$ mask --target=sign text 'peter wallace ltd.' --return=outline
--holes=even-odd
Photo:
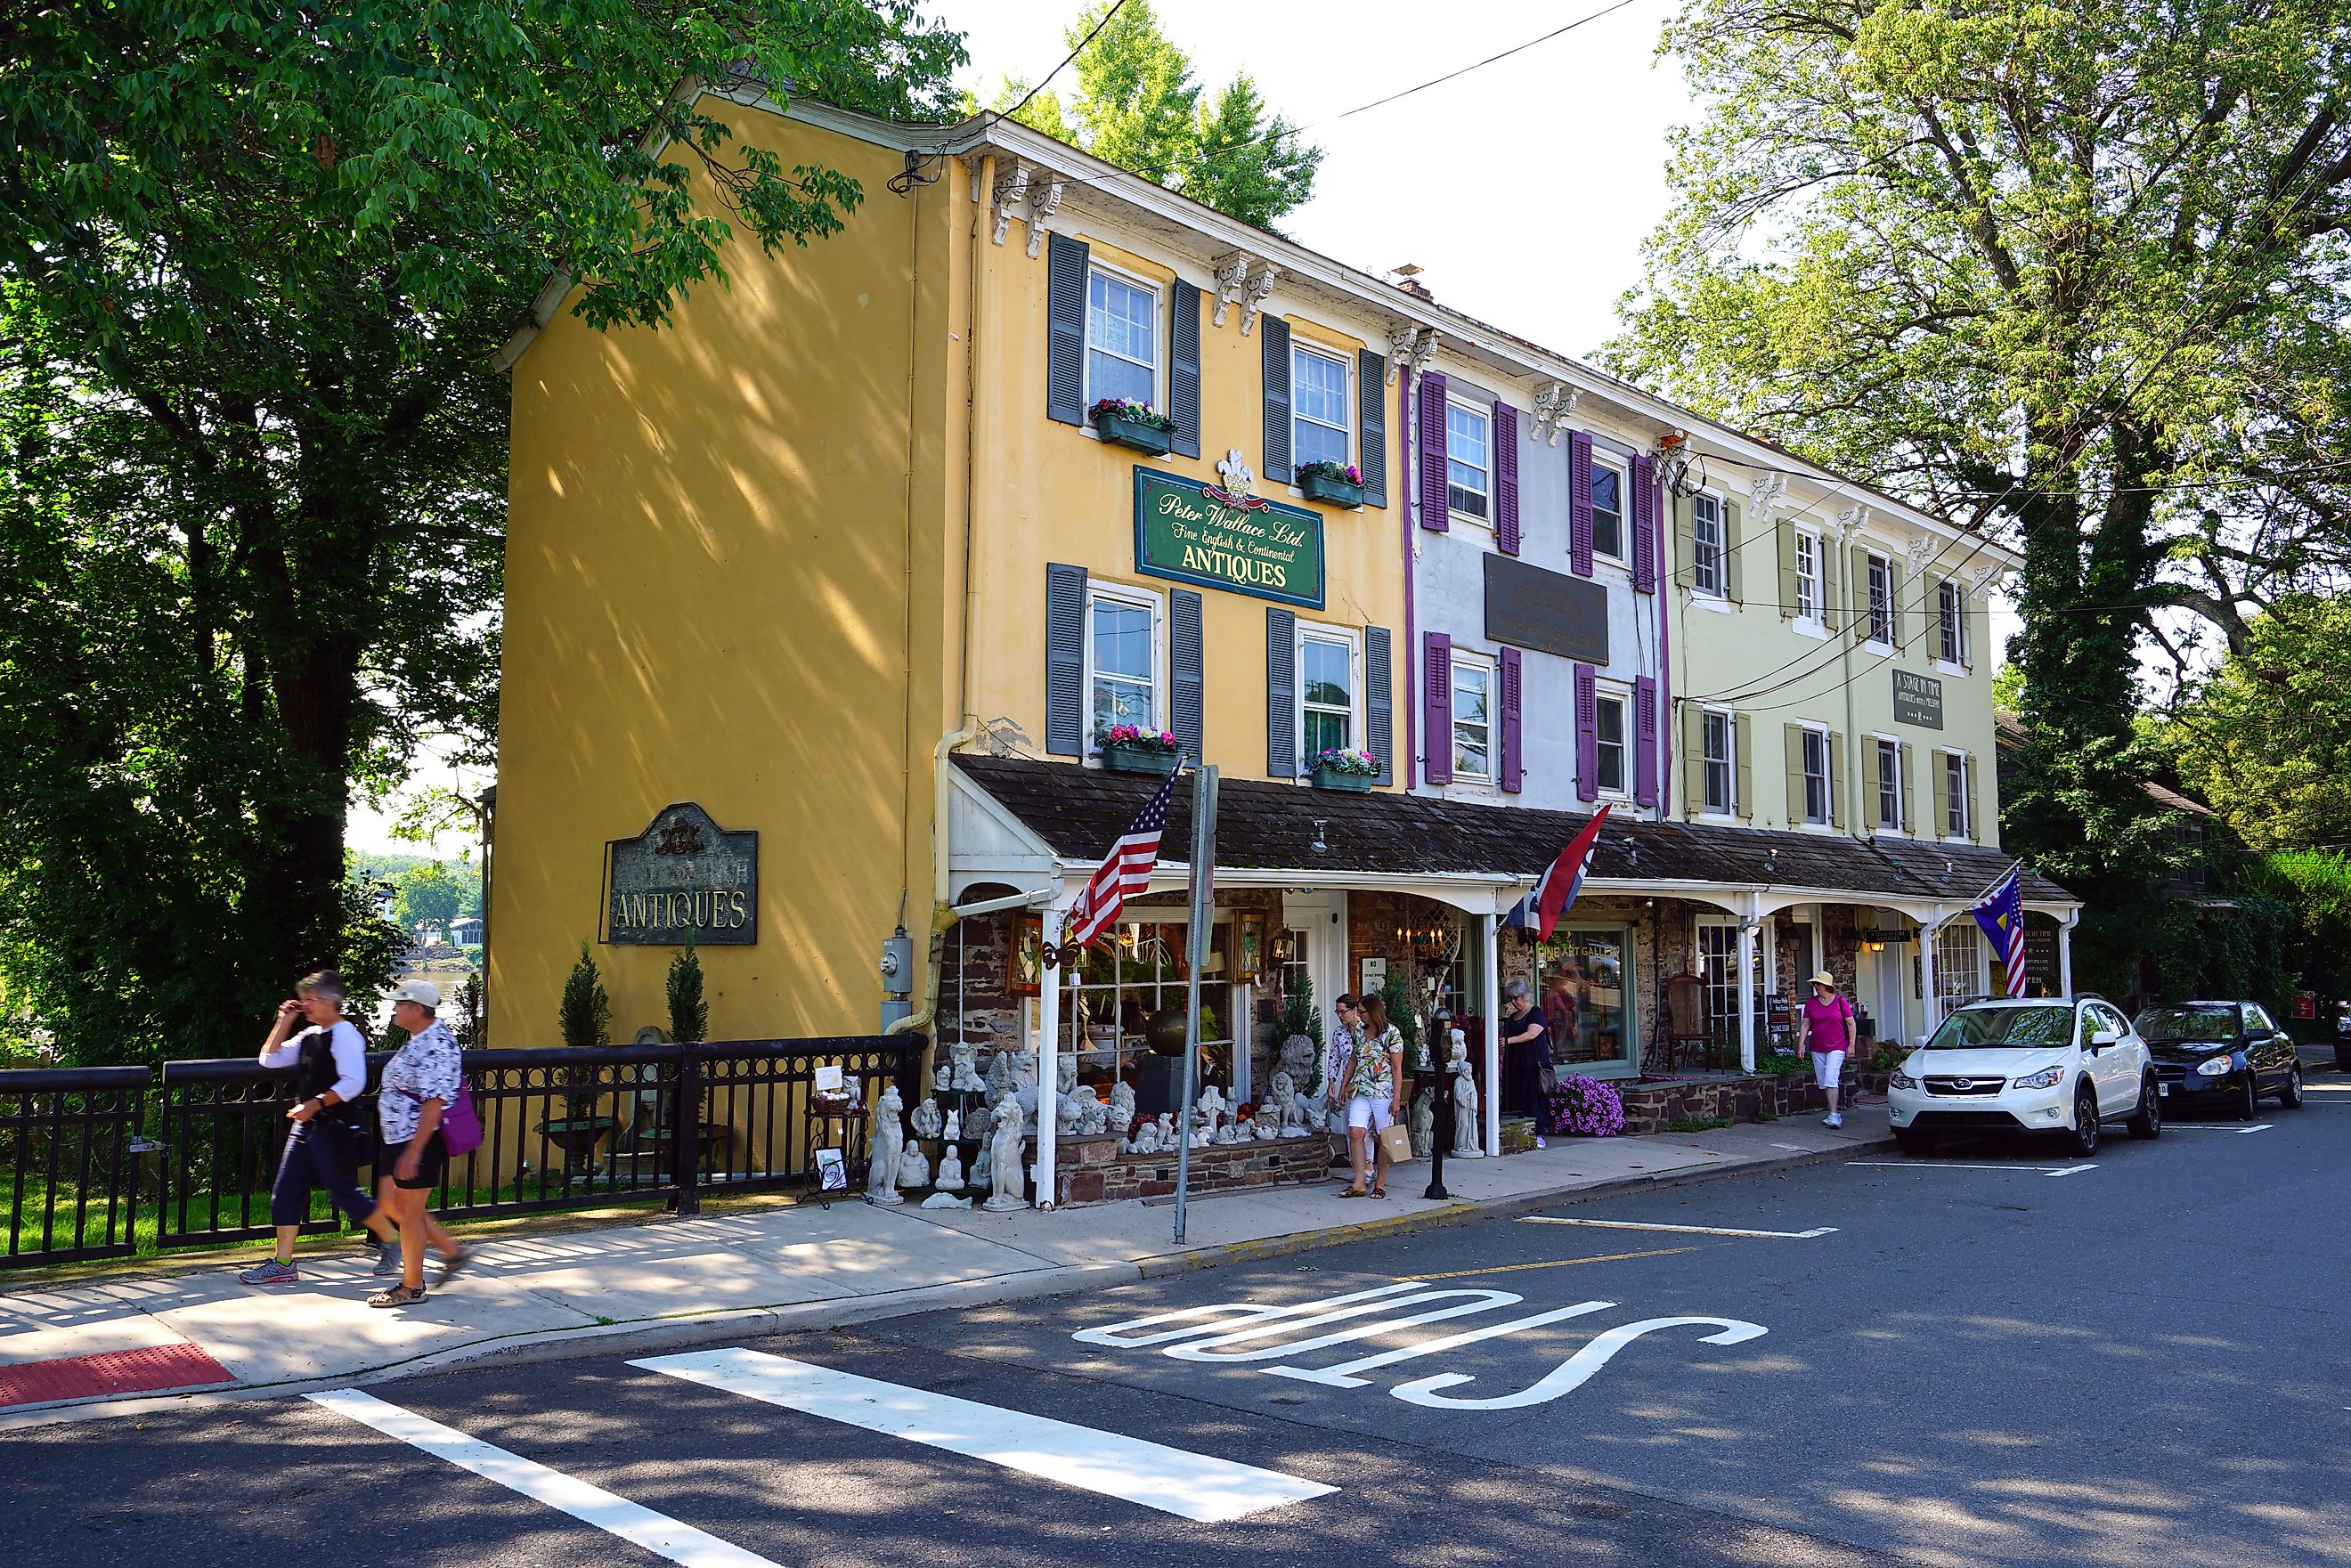
[[[640,836],[608,841],[605,859],[605,941],[623,945],[712,946],[756,944],[758,903],[758,832],[721,830],[702,808],[687,801],[664,808]]]
[[[1258,497],[1231,495],[1197,481],[1137,466],[1134,483],[1136,567],[1140,572],[1319,610],[1325,595],[1322,518],[1314,511]]]

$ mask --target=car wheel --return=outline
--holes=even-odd
[[[1914,1127],[1895,1128],[1895,1137],[1901,1151],[1914,1156],[1923,1157],[1930,1155],[1937,1146],[1938,1135],[1932,1129]]]
[[[2259,1113],[2259,1095],[2256,1071],[2249,1065],[2245,1071],[2241,1090],[2234,1108],[2237,1119],[2248,1122],[2257,1119]]]
[[[2095,1154],[2099,1145],[2102,1131],[2095,1091],[2085,1079],[2077,1089],[2074,1105],[2074,1122],[2068,1142],[2068,1153],[2074,1157],[2085,1158]]]
[[[2280,1094],[2280,1103],[2284,1108],[2299,1109],[2304,1105],[2303,1070],[2298,1061],[2289,1071],[2286,1086]]]
[[[2137,1110],[2127,1122],[2128,1131],[2135,1139],[2151,1140],[2159,1136],[2162,1129],[2161,1094],[2157,1081],[2151,1074],[2142,1081],[2142,1093]]]

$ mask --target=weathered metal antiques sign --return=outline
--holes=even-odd
[[[1941,683],[1936,679],[1897,669],[1893,672],[1893,697],[1896,722],[1937,729],[1943,728],[1943,709]]]
[[[1139,466],[1134,471],[1136,564],[1140,572],[1311,608],[1322,608],[1325,593],[1322,519],[1315,511],[1215,488],[1204,483]]]
[[[687,801],[664,808],[639,837],[608,841],[605,859],[605,941],[617,944],[683,946],[690,939],[698,946],[756,944],[758,897],[758,832],[722,831],[702,808]]]

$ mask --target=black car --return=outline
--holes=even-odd
[[[2169,1106],[2185,1109],[2201,1103],[2232,1112],[2242,1120],[2254,1119],[2262,1098],[2275,1095],[2285,1108],[2299,1108],[2304,1103],[2302,1069],[2295,1043],[2258,1004],[2241,1001],[2195,1001],[2148,1007],[2138,1015],[2134,1026],[2147,1046],[2161,1092]]]

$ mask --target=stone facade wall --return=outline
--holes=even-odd
[[[1625,1110],[1625,1135],[1637,1136],[1663,1132],[1670,1122],[1718,1118],[1736,1122],[1759,1122],[1768,1110],[1774,1118],[1823,1113],[1826,1100],[1808,1073],[1628,1085],[1620,1092]],[[1886,1074],[1848,1071],[1844,1075],[1844,1098],[1848,1104],[1863,1094],[1884,1095],[1886,1086]]]
[[[1176,1191],[1176,1154],[1117,1155],[1114,1136],[1064,1137],[1057,1143],[1057,1200],[1063,1206],[1135,1200],[1172,1195]],[[1303,1137],[1192,1149],[1189,1155],[1189,1190],[1194,1194],[1325,1181],[1330,1173],[1330,1141],[1321,1134]]]

